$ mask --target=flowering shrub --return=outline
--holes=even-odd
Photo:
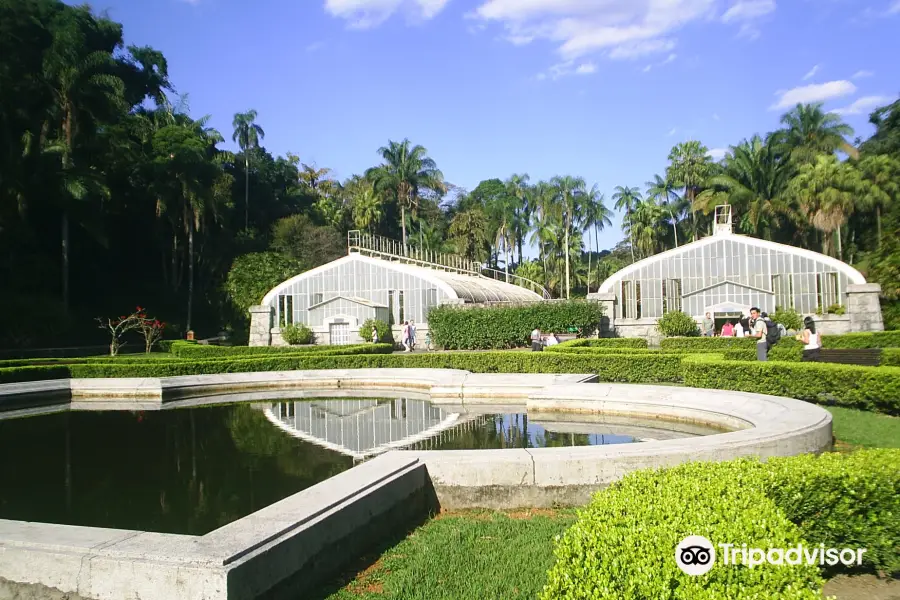
[[[150,353],[154,344],[160,340],[163,334],[166,324],[154,318],[148,318],[144,309],[137,306],[137,318],[139,322],[138,328],[144,337],[145,343],[145,352]]]
[[[141,328],[141,323],[139,317],[140,310],[139,306],[137,311],[127,316],[123,315],[116,318],[106,318],[96,317],[100,329],[106,330],[111,334],[110,351],[110,356],[116,356],[121,346],[121,338],[126,332]]]

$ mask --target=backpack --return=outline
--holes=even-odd
[[[767,327],[766,338],[767,343],[770,345],[777,343],[781,338],[781,333],[780,329],[777,324],[770,319],[771,318],[766,318],[764,321]]]

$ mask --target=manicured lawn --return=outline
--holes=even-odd
[[[404,540],[386,552],[360,574],[327,587],[311,598],[333,600],[458,600],[463,599],[496,600],[534,599],[543,587],[547,571],[553,563],[553,542],[555,536],[563,533],[575,520],[575,510],[539,510],[505,514],[483,511],[465,512],[439,516],[413,532]]]
[[[867,447],[900,448],[900,417],[889,416],[870,412],[838,407],[826,407],[833,414],[833,433],[839,442],[854,447]]]

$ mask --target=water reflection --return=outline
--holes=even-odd
[[[307,400],[300,402],[278,402],[264,409],[265,414],[276,426],[296,437],[335,451],[360,461],[393,449],[475,449],[530,448],[615,444],[639,441],[632,436],[615,434],[606,423],[594,424],[595,431],[579,432],[559,431],[560,424],[544,425],[531,421],[526,413],[496,414],[479,414],[459,412],[451,407],[442,407],[423,400],[407,399],[359,399],[344,398]]]

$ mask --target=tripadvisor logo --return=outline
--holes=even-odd
[[[801,544],[788,548],[770,548],[766,550],[750,547],[746,544],[739,545],[721,542],[718,546],[722,564],[726,566],[743,565],[752,568],[765,564],[780,566],[794,566],[803,564],[825,566],[834,566],[840,563],[846,566],[860,566],[866,549],[837,548],[825,548],[824,544],[814,547],[808,547]],[[705,574],[712,569],[716,561],[716,549],[712,542],[703,536],[691,535],[682,540],[675,549],[675,559],[678,566],[684,573],[695,576]]]

